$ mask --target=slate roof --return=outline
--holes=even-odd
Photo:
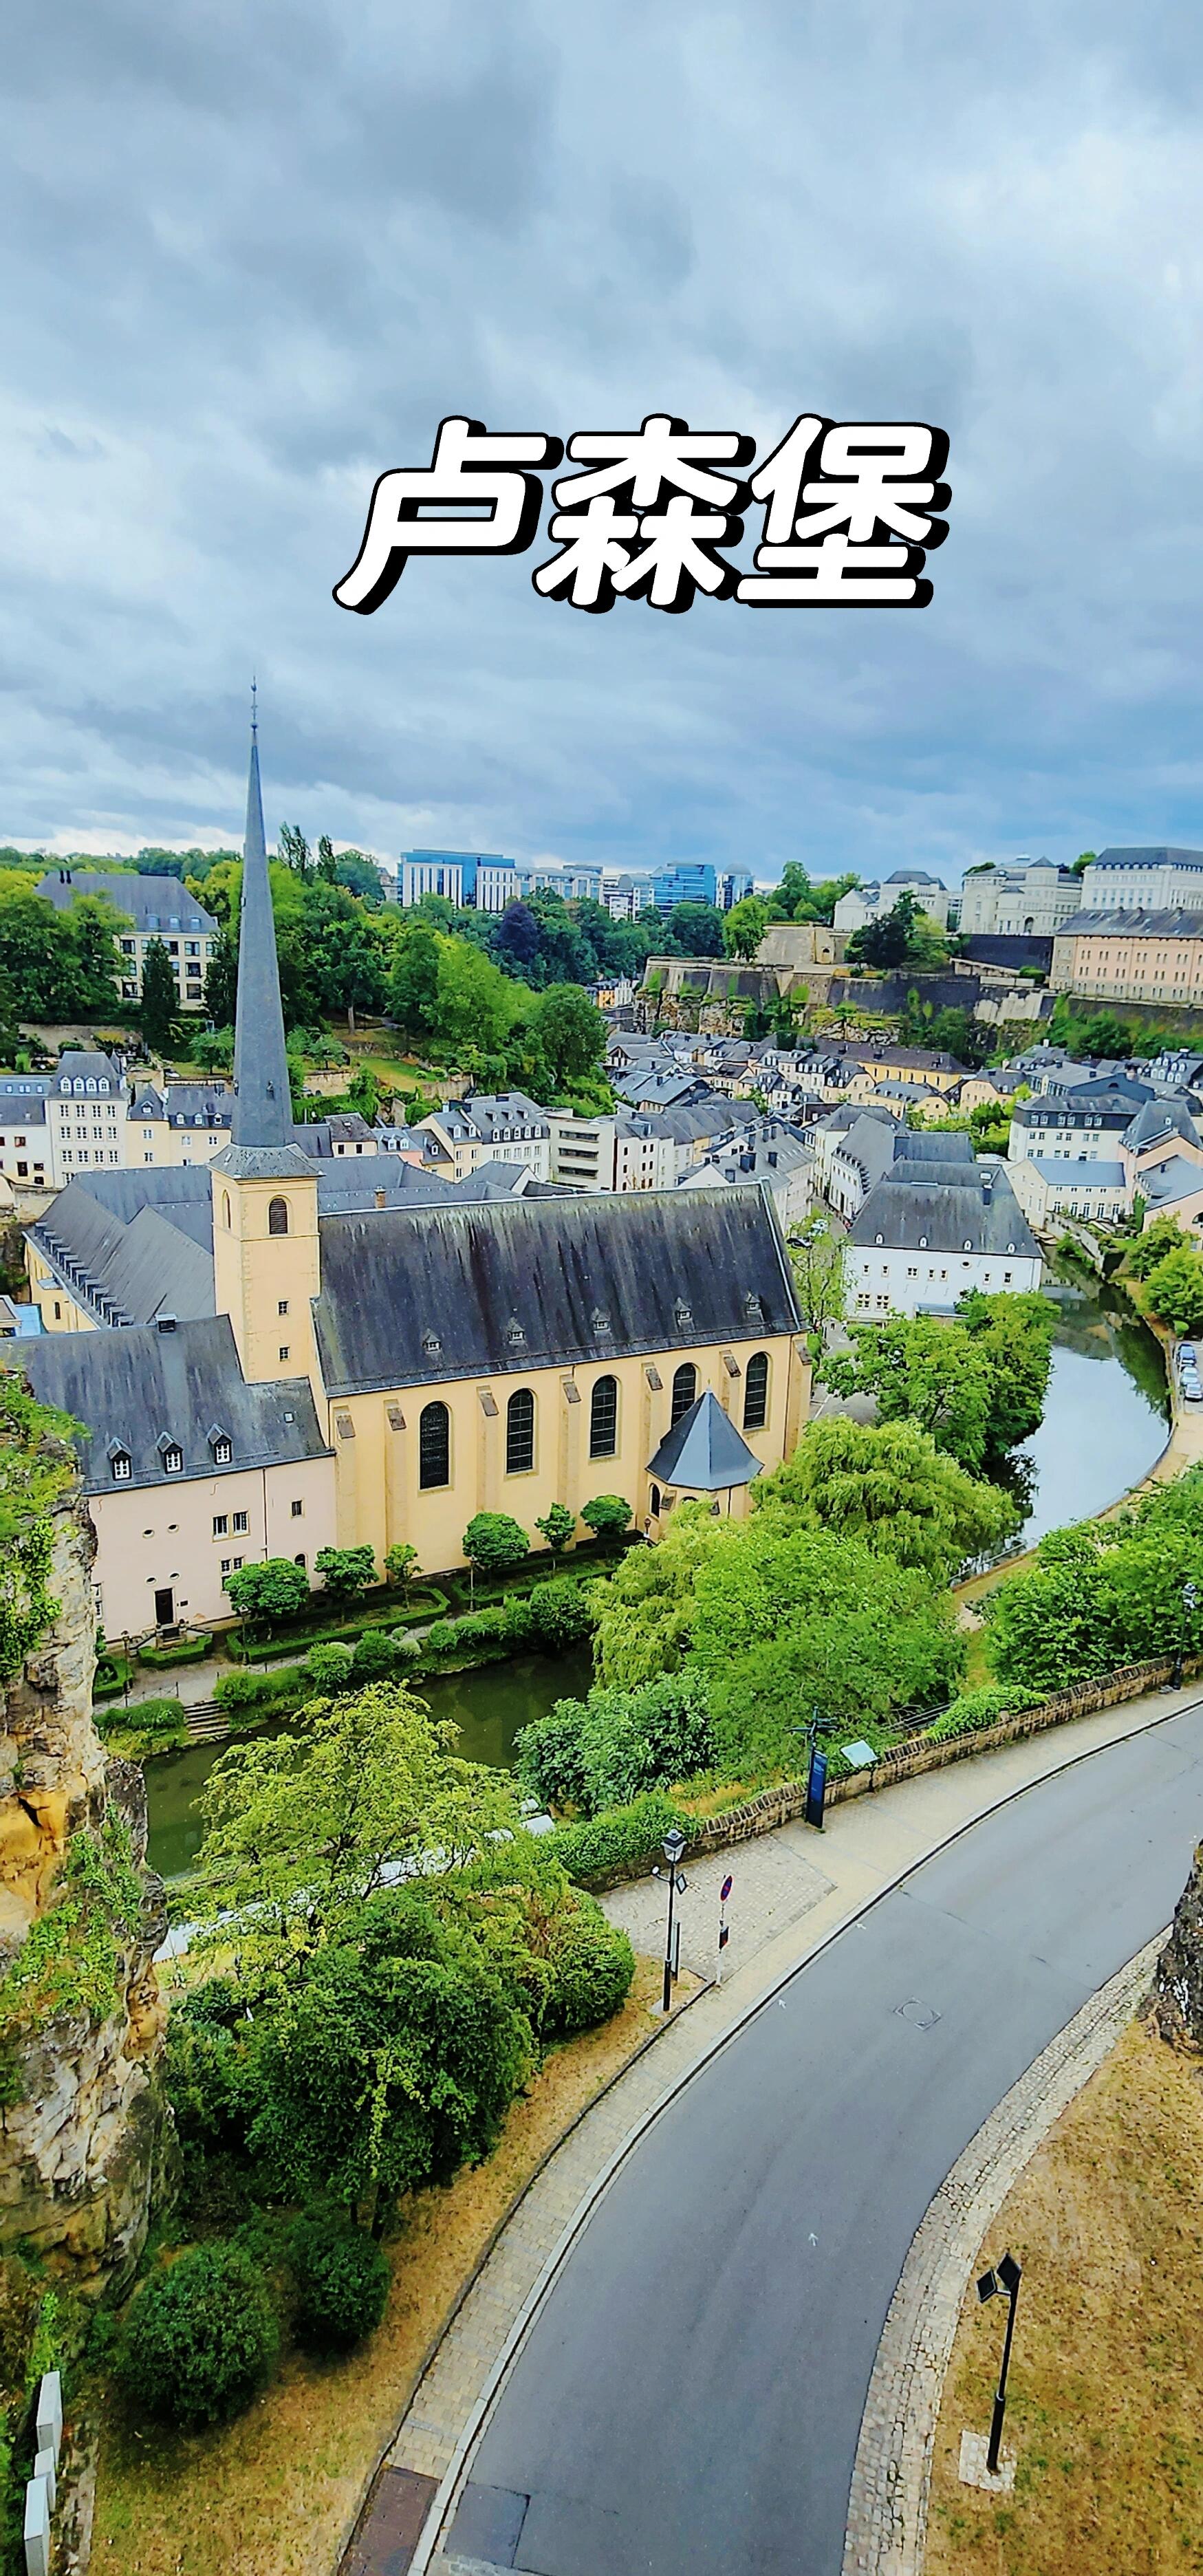
[[[848,1240],[855,1248],[875,1247],[880,1236],[883,1248],[953,1253],[1011,1254],[1038,1259],[1040,1250],[1008,1182],[1000,1173],[991,1186],[981,1175],[974,1185],[948,1182],[944,1176],[936,1186],[888,1176],[875,1185],[851,1224]]]
[[[796,1331],[800,1320],[782,1237],[764,1193],[756,1184],[735,1190],[719,1184],[712,1191],[548,1198],[525,1194],[470,1207],[460,1205],[331,1219],[322,1228],[322,1290],[314,1309],[323,1380],[331,1395],[601,1361],[621,1353],[665,1351]]]
[[[1192,1143],[1200,1141],[1194,1120],[1184,1103],[1163,1099],[1155,1099],[1144,1104],[1125,1131],[1124,1143],[1134,1150],[1160,1141],[1174,1133]]]
[[[1127,1182],[1124,1166],[1120,1163],[1098,1159],[1070,1160],[1053,1158],[1029,1157],[1025,1160],[1047,1183],[1097,1187],[1126,1192]],[[1203,1186],[1203,1167],[1192,1167],[1197,1172],[1199,1184]]]
[[[895,1138],[895,1163],[917,1162],[971,1165],[976,1161],[971,1136],[963,1131],[938,1132],[901,1130]]]
[[[130,1326],[148,1323],[161,1312],[187,1318],[213,1315],[215,1305],[207,1170],[189,1167],[179,1173],[115,1173],[96,1177],[109,1182],[198,1179],[205,1184],[205,1203],[192,1197],[182,1206],[167,1193],[147,1193],[142,1205],[123,1191],[117,1205],[80,1178],[59,1192],[41,1221],[28,1229],[30,1238],[65,1288],[100,1323]]]
[[[1174,1156],[1139,1180],[1140,1194],[1150,1206],[1172,1205],[1176,1201],[1203,1189],[1203,1166],[1182,1156]]]
[[[121,1487],[170,1486],[192,1477],[215,1476],[328,1455],[307,1379],[248,1383],[243,1379],[229,1318],[213,1316],[183,1323],[166,1333],[154,1327],[118,1332],[50,1333],[30,1343],[0,1345],[0,1365],[20,1366],[40,1401],[59,1406],[86,1425],[91,1435],[79,1448],[84,1491],[91,1494],[114,1489],[110,1449],[115,1445],[130,1455],[132,1471]],[[166,1436],[179,1444],[183,1454],[183,1476],[167,1476],[158,1442]],[[231,1439],[232,1457],[228,1465],[217,1465],[209,1434],[216,1429]]]
[[[105,895],[129,917],[137,931],[147,934],[187,932],[214,935],[219,925],[176,878],[58,869],[51,870],[35,890],[59,910],[68,909],[78,896]]]
[[[45,1092],[0,1091],[0,1126],[24,1127],[47,1126]]]
[[[243,1148],[243,1159],[220,1163],[235,1179],[258,1171],[265,1176],[283,1177],[300,1168],[295,1146],[269,876],[264,832],[257,739],[252,725],[239,927],[234,1080],[236,1097],[232,1132],[234,1149]],[[247,1165],[247,1151],[271,1158]]]
[[[701,1098],[706,1088],[697,1075],[677,1070],[661,1072],[634,1068],[629,1072],[610,1077],[615,1097],[637,1107],[674,1108]]]
[[[661,1483],[685,1490],[714,1492],[746,1486],[761,1470],[761,1463],[708,1389],[667,1433],[648,1464],[648,1472]]]
[[[1203,870],[1203,851],[1167,847],[1137,846],[1132,848],[1110,847],[1100,852],[1092,864],[1096,866],[1129,869],[1135,867],[1156,868],[1167,864],[1176,865],[1186,864]]]
[[[1117,908],[1079,911],[1068,918],[1053,934],[1058,938],[1077,936],[1118,936],[1203,939],[1203,911],[1177,908],[1154,910]]]

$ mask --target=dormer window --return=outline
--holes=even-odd
[[[132,1460],[129,1452],[120,1446],[114,1445],[109,1448],[109,1455],[112,1477],[115,1482],[130,1481],[132,1476]]]
[[[96,1078],[88,1078],[86,1081],[86,1091],[88,1095],[94,1095],[97,1089]]]
[[[595,1337],[612,1337],[612,1325],[609,1313],[596,1306],[591,1315],[591,1327]]]
[[[215,1464],[226,1465],[232,1463],[232,1443],[230,1435],[217,1424],[210,1426],[207,1436]]]
[[[678,1331],[684,1332],[693,1330],[694,1319],[691,1305],[680,1296],[676,1301],[674,1311],[675,1321]]]
[[[928,1238],[922,1235],[918,1240],[918,1248],[923,1249],[928,1248]]]
[[[428,1359],[435,1359],[441,1356],[442,1350],[441,1337],[428,1327],[422,1334],[421,1341],[423,1356]]]
[[[178,1443],[169,1435],[163,1434],[157,1444],[161,1458],[164,1472],[170,1475],[183,1473],[183,1453]]]
[[[526,1338],[524,1329],[516,1314],[512,1314],[508,1324],[506,1336],[508,1346],[512,1348],[520,1348],[525,1346]]]

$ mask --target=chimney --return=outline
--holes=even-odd
[[[384,1209],[387,1203],[387,1193],[383,1187],[377,1187],[374,1194],[374,1204],[377,1209]]]

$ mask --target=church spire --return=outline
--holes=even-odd
[[[293,1145],[293,1126],[273,914],[263,820],[257,733],[257,713],[253,697],[251,741],[239,935],[232,1141],[248,1149],[277,1149]]]

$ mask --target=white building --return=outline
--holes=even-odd
[[[488,1162],[517,1163],[538,1181],[551,1179],[551,1133],[549,1113],[517,1091],[495,1096],[471,1095],[449,1103],[419,1123],[421,1129],[434,1138],[441,1160],[448,1166],[447,1177],[460,1181]]]
[[[156,941],[165,949],[174,974],[181,1009],[198,1011],[204,1007],[204,980],[219,931],[218,922],[201,907],[177,878],[77,870],[66,864],[47,873],[36,890],[58,910],[67,910],[82,896],[104,896],[126,917],[128,924],[117,937],[121,960],[121,995],[126,1001],[140,998],[147,948]]]
[[[1040,1288],[1042,1270],[1040,1249],[1000,1163],[981,1161],[970,1178],[955,1167],[955,1177],[929,1180],[888,1175],[871,1190],[848,1232],[846,1258],[851,1316],[950,1314],[966,1291],[1019,1293]]]
[[[415,851],[401,854],[398,870],[398,902],[404,909],[416,904],[427,894],[441,896],[459,908],[463,902],[463,856],[447,853]]]
[[[1054,1216],[1069,1215],[1113,1226],[1130,1211],[1131,1193],[1126,1165],[1118,1161],[1071,1162],[1029,1157],[1009,1167],[1009,1176],[1017,1200],[1032,1227],[1047,1231]]]
[[[600,879],[599,901],[614,919],[637,919],[642,911],[651,907],[652,899],[650,879],[645,877],[638,878],[610,870],[603,870]]]
[[[874,881],[849,890],[836,903],[832,924],[836,931],[849,934],[889,914],[904,893],[912,894],[917,908],[944,929],[947,925],[951,897],[941,881],[926,872],[915,869],[899,869],[883,882]]]
[[[476,910],[500,916],[519,896],[519,872],[515,863],[499,859],[481,857],[476,863],[474,898]]]
[[[1149,912],[1179,909],[1195,913],[1203,912],[1203,852],[1167,847],[1107,848],[1084,870],[1080,882],[1080,904],[1083,911],[1120,910]]]
[[[1081,882],[1069,869],[1043,858],[1034,862],[1023,858],[1010,867],[990,863],[966,875],[961,892],[959,926],[962,935],[1051,937],[1082,903]]]

